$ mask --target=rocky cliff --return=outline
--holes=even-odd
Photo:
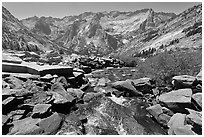
[[[61,19],[49,17],[31,17],[20,21],[17,19],[8,11],[3,7],[3,49],[32,50],[32,51],[50,49],[59,49],[61,48],[70,52],[74,52],[80,54],[91,55],[89,54],[102,55],[112,54],[121,55],[127,55],[137,57],[145,57],[151,55],[155,55],[164,51],[174,51],[178,49],[189,49],[193,48],[197,49],[201,48],[202,12],[202,5],[200,4],[186,10],[178,15],[171,13],[156,12],[151,9],[147,9],[137,10],[133,12],[122,12],[118,11],[91,13],[93,12],[86,12],[77,16],[67,16]]]
[[[33,51],[37,52],[40,51],[44,51],[52,49],[59,49],[59,47],[47,38],[46,37],[42,37],[42,35],[37,34],[30,30],[25,26],[16,18],[5,8],[3,6],[2,11],[2,45],[3,49],[20,50],[29,51]],[[41,24],[36,24],[40,29]]]
[[[156,27],[160,24],[167,20],[176,16],[175,14],[171,13],[157,13],[150,9],[141,9],[143,10],[138,10],[134,12],[118,12],[120,11],[104,12],[94,13],[88,12],[81,14],[78,16],[70,16],[60,19],[49,17],[48,18],[44,17],[39,18],[35,17],[24,19],[21,22],[26,26],[33,32],[40,34],[49,38],[55,43],[66,48],[73,50],[74,52],[86,54],[88,53],[99,54],[107,54],[112,52],[116,50],[124,45],[128,42],[132,40],[133,34],[138,34],[152,28]]]

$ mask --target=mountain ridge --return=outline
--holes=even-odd
[[[185,29],[185,26],[179,26],[179,21],[183,22],[188,26],[193,23],[189,23],[189,19],[187,17],[183,17],[187,14],[193,18],[190,14],[195,15],[196,11],[193,9],[198,10],[198,15],[195,16],[199,18],[194,22],[199,22],[201,17],[200,11],[202,11],[202,5],[200,4],[190,8],[179,14],[172,13],[156,12],[151,9],[144,9],[133,11],[123,12],[119,11],[101,12],[96,13],[90,12],[85,12],[78,15],[70,16],[66,16],[62,18],[44,17],[45,16],[39,17],[35,16],[20,20],[15,20],[13,15],[8,11],[3,11],[3,18],[6,18],[4,14],[11,14],[14,22],[17,22],[21,28],[24,28],[33,35],[37,35],[33,38],[39,37],[43,38],[44,44],[48,41],[53,45],[51,49],[57,49],[53,47],[65,49],[71,52],[75,52],[79,54],[87,54],[104,55],[111,54],[115,52],[121,54],[125,54],[130,51],[131,55],[137,54],[137,52],[143,48],[139,47],[148,47],[150,41],[154,42],[154,40],[168,32],[170,33],[179,28]]]

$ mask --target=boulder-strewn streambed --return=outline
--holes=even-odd
[[[196,77],[185,75],[177,76],[172,78],[172,87],[157,87],[156,81],[146,77],[138,77],[137,68],[132,68],[122,67],[122,63],[119,61],[98,58],[94,58],[95,65],[86,64],[80,63],[80,59],[73,60],[73,65],[66,63],[64,59],[59,61],[52,61],[53,63],[49,65],[49,61],[44,63],[34,55],[28,54],[34,59],[38,59],[38,63],[25,62],[25,57],[29,55],[26,53],[14,59],[13,57],[7,54],[3,57],[2,88],[2,134],[17,135],[46,135],[50,134],[65,135],[157,135],[155,134],[163,135],[167,134],[174,135],[185,135],[202,134],[202,77],[201,73]],[[85,72],[89,68],[92,73]],[[75,63],[79,61],[78,67]]]

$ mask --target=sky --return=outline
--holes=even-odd
[[[112,11],[116,10],[119,11],[134,11],[146,8],[152,8],[154,11],[159,12],[172,12],[178,14],[191,7],[195,5],[200,4],[199,2],[3,2],[2,5],[3,6],[13,14],[16,18],[20,19],[24,19],[30,17],[36,16],[40,17],[42,16],[49,17],[49,16],[53,17],[62,18],[65,16],[78,15],[84,12],[89,12],[89,11],[93,12]]]

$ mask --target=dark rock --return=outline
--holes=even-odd
[[[197,93],[202,92],[202,85],[200,84],[195,85],[197,86],[192,87],[193,93]],[[195,83],[196,83],[196,82],[195,81]]]
[[[73,72],[73,68],[68,66],[64,67],[66,66],[60,66],[56,65],[50,66],[43,65],[45,66],[41,66],[40,70],[39,68],[38,70],[41,76],[48,74],[55,75],[55,74],[59,76],[70,76]]]
[[[201,109],[202,107],[202,93],[195,93],[197,94],[193,94],[192,97],[192,98]]]
[[[91,73],[92,69],[91,71],[91,67],[87,66],[81,66],[80,69],[82,69],[85,73],[86,74]]]
[[[15,121],[12,123],[14,126],[11,130],[9,134],[10,135],[38,135],[43,133],[43,131],[39,126],[35,125],[41,121],[41,119],[34,119],[30,117],[28,117],[26,118],[21,120]]]
[[[15,104],[17,101],[18,100],[14,97],[8,97],[8,98],[2,101],[2,109],[8,108],[7,109],[10,107],[14,108],[16,105]]]
[[[39,75],[39,71],[36,69],[32,67],[29,66],[31,65],[27,65],[30,63],[25,63],[25,62],[21,64],[7,63],[2,63],[2,71],[4,72],[19,73],[28,73],[30,74]]]
[[[91,88],[91,87],[90,83],[89,83],[82,85],[80,88],[81,90],[85,92],[90,88]]]
[[[196,78],[198,81],[202,83],[202,70],[197,74]]]
[[[159,123],[165,126],[167,126],[168,121],[169,123],[170,117],[170,116],[164,113],[162,108],[161,105],[158,104],[147,108],[146,109]]]
[[[39,123],[39,127],[44,130],[44,134],[54,134],[58,132],[56,131],[60,128],[62,121],[62,119],[58,113],[54,113],[54,114],[47,118],[42,119]]]
[[[117,89],[121,91],[126,91],[132,96],[139,96],[144,95],[142,93],[135,89],[135,87],[133,86],[131,81],[129,80],[125,80],[127,81],[119,81],[112,83],[112,87]]]
[[[195,77],[187,75],[182,75],[178,76],[174,76],[172,79],[172,83],[173,85],[176,89],[187,88],[191,88],[193,83],[196,79]]]
[[[51,104],[39,104],[35,105],[33,109],[32,116],[34,118],[43,118],[49,116],[50,112],[51,114],[50,107],[51,109]]]
[[[22,105],[18,105],[18,109],[28,110],[32,110],[34,107],[34,105],[30,104],[20,104]]]
[[[132,80],[133,84],[137,90],[138,90],[144,94],[148,93],[152,94],[153,93],[151,89],[153,88],[153,84],[154,84],[153,80],[152,80],[149,78],[142,78],[138,79]]]
[[[189,109],[185,108],[189,111],[190,114],[189,114],[185,117],[194,123],[202,127],[202,112],[200,112]]]

